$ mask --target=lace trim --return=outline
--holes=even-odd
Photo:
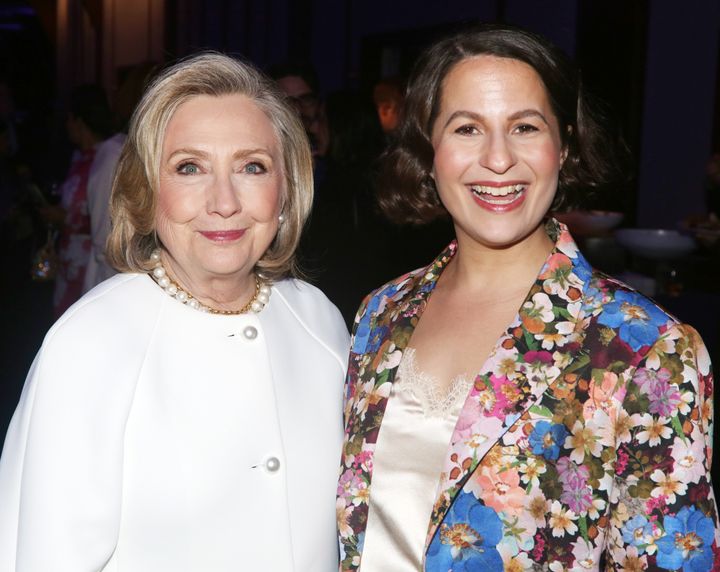
[[[417,366],[414,348],[406,348],[398,369],[398,380],[395,384],[397,388],[409,391],[421,404],[424,414],[429,417],[444,417],[453,411],[458,403],[464,402],[473,382],[471,378],[463,374],[456,377],[452,380],[447,391],[439,389],[437,379],[419,370]]]

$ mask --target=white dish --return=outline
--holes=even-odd
[[[594,210],[586,211],[577,210],[563,213],[555,213],[554,217],[567,225],[571,233],[576,236],[595,236],[605,234],[617,226],[623,220],[623,213],[619,212],[603,211]]]
[[[615,231],[615,236],[618,242],[634,254],[648,258],[658,260],[679,258],[692,252],[696,247],[695,241],[690,237],[673,230],[655,229],[643,229],[626,228]]]

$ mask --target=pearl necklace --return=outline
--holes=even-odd
[[[154,250],[151,255],[151,260],[156,263],[151,275],[152,277],[159,286],[163,288],[166,293],[180,302],[196,310],[213,314],[230,315],[235,315],[244,314],[249,312],[258,313],[265,307],[269,300],[271,289],[269,285],[262,282],[257,275],[254,276],[255,280],[255,291],[253,296],[249,302],[239,310],[220,310],[204,305],[177,284],[170,279],[165,268],[162,264],[160,250]]]

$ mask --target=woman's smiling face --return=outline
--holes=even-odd
[[[203,95],[191,98],[179,106],[168,123],[162,147],[156,220],[156,230],[163,245],[173,274],[187,287],[216,278],[235,276],[242,281],[250,275],[255,265],[270,245],[278,229],[278,219],[284,188],[283,162],[282,151],[271,122],[262,110],[250,99],[242,95],[208,96]]]
[[[537,232],[542,232],[541,223],[552,203],[556,192],[559,172],[565,157],[558,122],[551,106],[545,86],[536,71],[529,65],[518,60],[482,55],[464,59],[449,71],[443,82],[439,111],[432,130],[432,142],[435,154],[432,173],[441,201],[451,215],[459,241],[468,239],[490,248],[504,248],[518,243]]]

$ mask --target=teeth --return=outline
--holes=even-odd
[[[511,185],[500,187],[494,187],[478,185],[471,185],[471,189],[474,193],[481,194],[488,194],[497,197],[507,196],[508,194],[521,192],[525,189],[525,185],[521,184]]]

